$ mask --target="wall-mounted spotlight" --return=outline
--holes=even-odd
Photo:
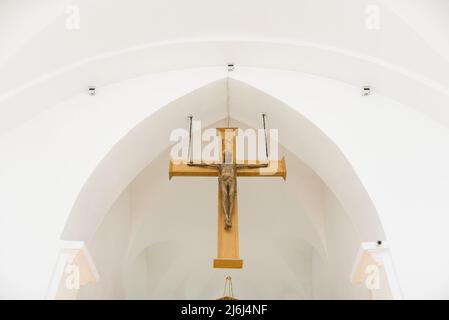
[[[88,89],[88,93],[93,96],[94,95],[96,94],[96,87],[94,86],[89,86]]]
[[[362,89],[362,95],[364,96],[368,96],[372,94],[372,90],[371,86],[364,86]]]

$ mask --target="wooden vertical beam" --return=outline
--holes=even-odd
[[[233,210],[232,219],[232,228],[227,231],[224,227],[224,214],[221,203],[222,198],[220,190],[218,193],[218,217],[217,250],[217,258],[215,259],[213,264],[214,268],[243,268],[243,260],[240,259],[239,248],[238,216],[237,201],[237,192],[234,197],[235,205]]]
[[[243,260],[240,259],[239,250],[238,216],[238,212],[237,189],[234,195],[234,206],[232,216],[232,227],[228,231],[224,227],[224,214],[222,206],[222,197],[220,188],[218,188],[218,223],[217,246],[217,257],[213,263],[214,268],[243,268]],[[236,136],[237,128],[217,128],[217,131],[221,138],[222,144],[222,150],[224,150],[226,146],[226,138],[232,139],[232,143],[233,161],[236,162]],[[227,130],[232,130],[232,135],[228,136],[225,132],[231,132]]]

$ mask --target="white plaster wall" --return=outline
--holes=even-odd
[[[362,238],[345,212],[333,194],[326,188],[323,199],[325,210],[325,226],[328,251],[327,259],[324,259],[314,253],[312,260],[314,298],[321,299],[371,299],[369,290],[362,285],[355,285],[350,282],[350,275]]]
[[[146,255],[143,251],[142,254],[135,258],[132,265],[126,269],[126,273],[123,274],[123,279],[125,290],[125,294],[127,299],[140,300],[147,299],[148,295],[147,291],[148,291],[147,285],[148,281],[148,269]]]
[[[105,217],[95,234],[86,244],[97,269],[100,275],[98,282],[94,283],[90,283],[80,289],[78,293],[78,299],[124,299],[126,296],[123,281],[123,269],[125,262],[129,241],[131,226],[130,193],[127,188],[123,193],[116,201],[111,209]]]

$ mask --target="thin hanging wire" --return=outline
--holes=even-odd
[[[227,128],[230,128],[230,105],[229,82],[229,77],[227,77],[226,82],[226,103],[227,121]]]
[[[225,282],[224,290],[223,295],[223,297],[227,297],[226,292],[227,290],[229,293],[229,297],[234,298],[234,296],[232,284],[232,278],[229,276],[227,276]]]
[[[191,163],[193,163],[192,154],[191,149],[193,148],[191,147],[192,141],[192,124],[193,116],[191,115],[187,118],[189,118],[189,139],[188,156],[188,161]]]
[[[266,115],[264,112],[262,115],[263,121],[263,125],[265,141],[265,147],[266,155],[267,161],[269,157],[268,150],[268,138],[266,128]]]

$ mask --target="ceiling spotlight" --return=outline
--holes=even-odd
[[[231,72],[234,71],[235,67],[236,66],[232,63],[228,63],[227,66],[227,70]]]
[[[367,96],[371,95],[372,91],[372,88],[369,86],[364,86],[362,90],[362,94],[363,96]]]
[[[89,86],[88,89],[88,93],[93,96],[94,95],[96,94],[96,87],[94,86]]]

